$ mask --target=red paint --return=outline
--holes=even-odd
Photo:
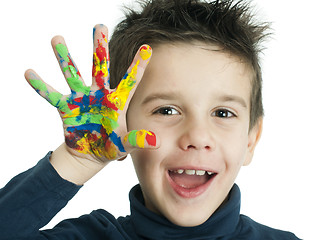
[[[79,106],[74,104],[68,103],[67,104],[70,110],[72,110],[78,108]]]
[[[95,80],[97,85],[100,89],[104,88],[104,82],[103,77],[104,75],[102,71],[99,71],[97,75],[95,76]]]
[[[112,110],[116,111],[118,110],[117,106],[113,103],[109,101],[107,96],[110,94],[108,90],[104,89],[105,94],[106,92],[104,99],[103,97],[102,105],[107,106],[109,108],[114,109]]]
[[[78,150],[77,139],[75,134],[71,132],[69,132],[69,134],[65,136],[65,141],[68,147]]]
[[[149,146],[156,146],[156,137],[154,133],[150,132],[152,135],[147,134],[146,136],[146,140]]]
[[[97,103],[96,100],[99,100],[95,97],[90,95],[89,98],[90,105],[93,105]]]
[[[104,127],[102,126],[101,125],[101,129],[100,133],[102,137],[103,140],[106,141],[110,138],[109,137]]]
[[[143,50],[148,50],[148,47],[144,46],[143,45],[140,49],[140,51]]]
[[[105,150],[106,152],[110,152],[112,144],[113,144],[110,140],[106,139],[105,142]]]
[[[76,70],[78,75],[81,77],[81,75],[79,71],[75,65],[74,64],[72,60],[70,55],[68,54],[69,61],[68,64],[69,65],[73,66]]]
[[[104,73],[99,69],[100,70],[96,71],[96,66],[101,66],[104,64],[106,64],[107,58],[107,52],[105,48],[102,45],[98,39],[98,46],[95,50],[95,53],[100,63],[97,63],[97,59],[95,59],[95,55],[94,54],[93,68],[92,73],[95,78],[95,80],[97,85],[100,89],[104,88],[104,81],[103,76],[104,78]],[[104,36],[102,32],[103,37],[104,39]]]

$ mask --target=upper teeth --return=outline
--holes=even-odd
[[[213,172],[201,170],[192,170],[188,169],[184,170],[183,169],[179,169],[175,171],[176,173],[180,174],[184,173],[188,175],[196,175],[201,176],[205,175],[206,172],[209,175],[215,174]]]

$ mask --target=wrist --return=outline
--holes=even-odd
[[[85,183],[95,175],[102,169],[106,166],[107,163],[103,163],[91,160],[75,155],[70,151],[65,143],[61,144],[53,153],[50,159],[50,162],[54,168],[62,178],[73,183],[77,185],[82,185]]]

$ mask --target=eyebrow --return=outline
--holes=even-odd
[[[148,96],[143,100],[142,105],[144,105],[150,102],[157,100],[171,100],[176,99],[178,98],[178,94],[174,92],[169,92],[171,93],[155,93]]]
[[[142,105],[148,104],[150,102],[157,100],[173,100],[178,98],[179,96],[179,94],[175,92],[172,92],[168,93],[155,93],[153,94],[148,96],[143,100]],[[238,96],[232,95],[222,95],[218,98],[217,98],[219,101],[224,102],[232,102],[237,103],[243,107],[243,108],[247,108],[247,104],[245,100],[242,98]]]
[[[220,96],[220,101],[227,102],[235,102],[239,104],[244,108],[247,108],[247,104],[245,100],[242,98],[238,96],[232,95],[223,95],[225,96]]]

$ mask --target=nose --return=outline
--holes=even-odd
[[[182,150],[186,151],[195,150],[200,150],[213,151],[215,147],[215,143],[213,133],[212,135],[212,130],[209,123],[205,121],[201,121],[201,119],[196,118],[194,119],[187,119],[181,126],[180,136],[178,142],[179,140],[179,146]]]

